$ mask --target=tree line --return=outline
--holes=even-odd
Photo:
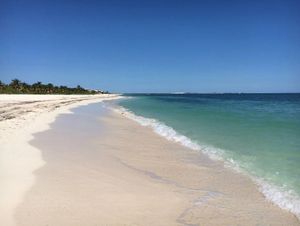
[[[5,84],[4,82],[0,81],[0,93],[3,94],[94,94],[107,93],[109,92],[105,92],[96,90],[90,90],[82,88],[79,84],[77,87],[72,88],[65,86],[58,86],[51,84],[53,83],[43,84],[42,82],[38,82],[31,84],[26,83],[21,81],[17,79],[13,79],[9,84]]]

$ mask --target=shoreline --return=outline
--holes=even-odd
[[[290,213],[275,206],[265,199],[251,180],[245,176],[224,167],[220,162],[216,162],[201,154],[168,140],[154,133],[151,128],[144,127],[120,114],[111,112],[107,114],[98,116],[96,120],[95,111],[69,116],[62,116],[53,123],[51,129],[35,135],[33,145],[42,152],[47,164],[35,171],[37,178],[35,185],[27,193],[24,201],[17,209],[17,217],[19,225],[32,225],[37,219],[40,224],[53,223],[49,225],[64,225],[68,223],[75,225],[80,225],[88,219],[88,224],[99,223],[111,225],[192,225],[205,224],[214,225],[235,224],[250,225],[259,224],[268,225],[272,223],[276,225],[299,225],[298,219]],[[76,130],[76,123],[81,124],[84,120],[83,131]],[[54,141],[53,148],[49,142],[49,136]],[[45,192],[50,198],[44,197],[41,191]],[[59,137],[67,134],[64,141]],[[62,125],[67,122],[71,128]],[[50,207],[50,216],[46,215]],[[71,148],[71,153],[64,146]],[[86,136],[92,133],[92,138]],[[39,201],[44,198],[47,202]],[[89,109],[89,105],[82,108]],[[54,147],[57,153],[52,152]],[[78,185],[75,190],[74,183]],[[58,130],[61,134],[57,137]],[[79,143],[78,138],[83,138]]]
[[[33,172],[45,164],[40,150],[32,146],[29,142],[35,137],[32,134],[50,129],[50,124],[53,123],[58,115],[73,113],[69,110],[76,107],[106,100],[119,98],[119,96],[111,94],[107,95],[42,95],[0,94],[0,144],[1,148],[0,155],[0,185],[1,189],[0,200],[0,222],[7,226],[14,225],[13,212],[17,205],[21,202],[24,195],[34,183],[35,177]]]
[[[214,161],[220,161],[223,165],[240,174],[251,179],[254,184],[257,185],[257,189],[262,193],[266,200],[277,206],[283,210],[291,213],[300,220],[299,205],[299,199],[297,195],[292,190],[284,191],[280,187],[271,184],[266,181],[262,178],[253,175],[243,169],[241,169],[237,163],[233,163],[225,160],[223,156],[217,153],[204,150],[208,147],[203,147],[186,136],[179,133],[174,129],[172,127],[168,126],[154,118],[148,118],[143,116],[137,115],[129,110],[123,107],[119,106],[115,108],[111,108],[113,111],[124,116],[129,119],[134,121],[141,125],[141,126],[151,128],[153,132],[164,138],[168,140],[179,144],[186,148],[190,149],[191,151],[195,151],[205,155]]]

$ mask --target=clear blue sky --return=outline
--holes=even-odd
[[[0,80],[8,82],[15,77],[30,83],[37,81],[74,86],[78,84],[90,88],[98,88],[116,92],[175,92],[179,91],[200,92],[300,92],[300,0],[269,0],[244,0],[236,1],[226,0],[197,1],[187,0],[175,1],[152,0],[128,1],[124,0],[92,1],[87,0],[77,1],[51,0],[47,1],[15,0],[0,0]]]

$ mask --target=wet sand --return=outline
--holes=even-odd
[[[35,183],[16,210],[15,217],[17,225],[56,225],[81,225],[109,226],[134,225],[156,226],[163,225],[267,225],[299,225],[299,221],[294,215],[279,208],[266,200],[258,190],[256,186],[249,178],[224,167],[222,162],[212,161],[202,154],[197,153],[178,144],[170,142],[154,133],[150,128],[143,127],[121,115],[103,108],[97,103],[75,109],[75,114],[61,115],[51,125],[51,129],[46,131],[35,134],[31,144],[42,152],[42,158],[46,162],[44,166],[35,171]]]
[[[15,208],[22,201],[23,196],[34,183],[35,179],[33,172],[44,165],[45,161],[42,159],[40,150],[29,144],[29,141],[33,139],[33,134],[37,132],[49,129],[49,124],[55,121],[56,116],[62,113],[71,113],[69,109],[83,105],[122,97],[112,94],[86,95],[56,95],[4,94],[0,94],[0,225],[9,226],[15,225],[13,216]]]

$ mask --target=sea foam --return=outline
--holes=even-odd
[[[217,160],[224,161],[224,165],[233,169],[241,173],[248,175],[258,186],[260,191],[265,197],[265,198],[278,206],[283,209],[288,211],[292,213],[300,220],[300,197],[292,190],[272,184],[264,179],[257,177],[252,174],[241,168],[239,164],[231,158],[226,158],[225,153],[227,151],[210,146],[200,144],[183,135],[179,133],[171,127],[164,124],[164,123],[152,118],[148,118],[137,115],[125,108],[117,106],[111,109],[116,112],[121,114],[128,118],[137,122],[141,125],[152,128],[154,132],[170,141],[178,143],[193,150],[200,151],[205,154],[213,160]]]

